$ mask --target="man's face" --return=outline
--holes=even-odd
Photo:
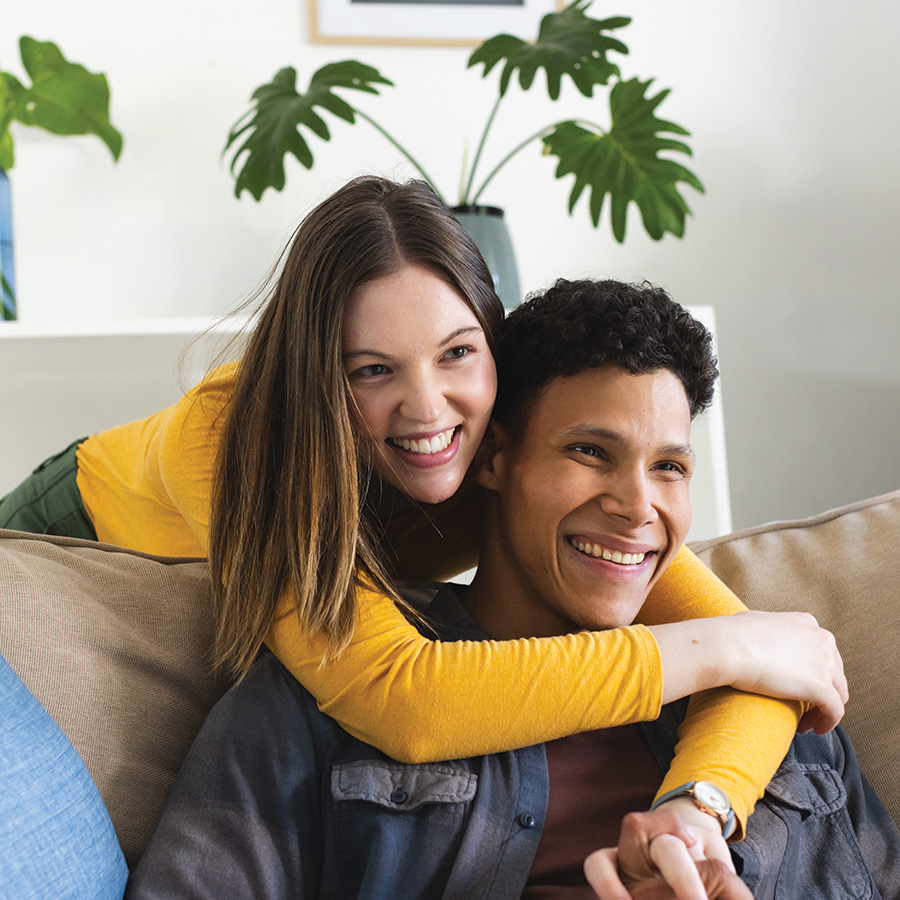
[[[690,412],[685,390],[675,375],[666,370],[635,376],[619,368],[607,367],[553,380],[535,402],[521,440],[499,427],[495,451],[479,470],[479,483],[497,492],[497,532],[488,538],[489,553],[481,559],[492,591],[510,599],[473,607],[476,617],[496,636],[563,634],[574,630],[618,627],[632,623],[650,590],[685,539],[691,520],[688,486],[695,462],[690,446]],[[489,604],[493,614],[486,618],[480,614]]]

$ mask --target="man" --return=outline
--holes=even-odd
[[[581,865],[597,846],[615,846],[624,814],[648,807],[672,756],[683,706],[671,704],[657,722],[594,732],[508,753],[425,765],[402,765],[343,732],[271,655],[264,654],[243,683],[217,704],[189,754],[164,816],[130,886],[130,897],[286,897],[593,897]],[[477,479],[492,495],[480,565],[472,586],[409,587],[405,595],[427,609],[428,625],[444,640],[537,636],[628,625],[684,539],[690,523],[691,418],[710,403],[716,371],[707,332],[660,290],[591,281],[559,284],[512,314],[499,363],[501,380],[492,438],[484,447]],[[823,897],[898,896],[900,877],[888,863],[900,854],[900,836],[861,778],[850,747],[842,736],[800,738],[733,853],[740,872],[757,896],[773,896],[776,881],[791,887],[784,897],[807,897],[812,883]],[[683,897],[700,893],[699,870],[713,897],[747,898],[747,889],[732,872],[721,831],[730,825],[726,807],[708,813],[686,794],[672,799],[662,811],[626,819],[620,858],[622,875],[637,897],[675,896],[655,875],[654,867],[668,873]],[[713,857],[698,867],[682,865],[686,855]],[[598,890],[609,890],[609,872],[599,871]]]

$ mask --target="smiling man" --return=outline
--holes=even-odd
[[[631,625],[650,590],[685,539],[691,519],[688,488],[695,461],[690,444],[691,413],[684,387],[674,372],[662,369],[638,375],[617,367],[603,366],[553,380],[542,392],[524,428],[494,420],[493,456],[481,469],[478,481],[504,499],[493,505],[479,571],[463,601],[486,631],[499,638],[554,635],[572,631],[574,627],[595,630]]]
[[[484,757],[419,765],[398,764],[340,729],[270,653],[262,655],[246,678],[215,707],[190,752],[156,833],[130,884],[131,898],[348,898],[583,898],[595,896],[581,869],[586,855],[616,843],[623,815],[649,807],[671,760],[683,706],[668,706],[657,723],[626,725]],[[480,451],[476,476],[490,497],[481,561],[473,585],[408,586],[403,595],[424,609],[428,625],[443,641],[530,637],[629,625],[684,540],[690,524],[691,420],[711,402],[717,373],[709,333],[661,290],[612,282],[560,282],[510,315],[499,358],[500,386],[491,437]],[[735,858],[757,897],[773,896],[775,883],[797,885],[782,896],[805,899],[813,872],[826,897],[899,896],[900,836],[863,781],[844,737],[799,739],[774,790],[748,824],[749,839],[736,846]],[[718,898],[748,897],[747,888],[727,869],[731,858],[722,836],[733,828],[728,801],[714,785],[690,783],[666,804],[661,865],[695,899],[702,891],[686,849],[686,821],[711,864],[703,863]],[[710,669],[730,650],[708,646]]]

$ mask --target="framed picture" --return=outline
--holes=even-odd
[[[546,14],[563,8],[560,0],[309,0],[311,19],[311,40],[316,43],[385,44],[475,46],[494,34],[507,33],[529,40],[536,37],[541,18]]]

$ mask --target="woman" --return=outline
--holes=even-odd
[[[176,405],[152,417],[87,438],[0,502],[0,525],[41,531],[27,515],[52,498],[56,517],[79,517],[100,540],[152,553],[209,556],[220,621],[216,659],[234,675],[243,675],[264,641],[345,729],[403,761],[426,761],[493,752],[585,730],[653,718],[663,701],[725,683],[820,703],[833,713],[845,687],[827,666],[804,680],[801,654],[789,668],[737,618],[730,627],[747,630],[747,647],[761,649],[753,660],[697,659],[694,625],[662,623],[739,611],[742,605],[687,551],[682,551],[652,593],[642,621],[655,625],[541,640],[445,645],[422,638],[403,615],[391,578],[444,578],[476,562],[480,497],[466,474],[488,423],[495,387],[493,352],[503,317],[484,262],[468,235],[426,185],[364,177],[346,185],[309,214],[292,239],[240,363],[220,367]],[[686,729],[684,743],[660,791],[694,779],[712,779],[728,792],[741,824],[788,747],[797,723],[796,706],[720,692],[702,699]],[[804,633],[790,646],[797,654],[810,635]],[[644,691],[645,683],[665,684],[664,691]],[[67,492],[68,507],[55,502]]]

